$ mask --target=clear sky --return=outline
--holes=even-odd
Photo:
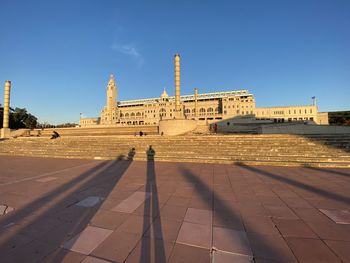
[[[118,100],[159,97],[165,86],[170,96],[174,94],[174,76],[173,57],[177,51],[181,56],[181,94],[191,94],[196,86],[200,93],[209,92],[248,89],[255,97],[257,106],[311,105],[311,97],[316,95],[320,111],[350,110],[350,0],[275,0],[237,0],[219,1],[199,0],[195,1],[169,0],[150,1],[94,0],[50,0],[36,1],[0,0],[0,98],[2,103],[4,80],[12,80],[12,107],[25,107],[42,122],[46,121],[51,123],[78,122],[80,112],[89,117],[99,116],[101,108],[106,104],[105,92],[110,73],[115,75],[119,91]]]

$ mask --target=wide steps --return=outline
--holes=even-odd
[[[0,141],[0,155],[66,158],[89,159],[126,159],[129,152],[134,147],[136,152],[133,160],[147,160],[147,150],[150,144],[156,152],[155,161],[182,162],[218,163],[241,163],[258,165],[305,166],[334,167],[350,167],[350,136],[344,135],[299,136],[293,135],[207,135],[195,136],[191,135],[170,137],[164,136],[142,136],[125,135],[121,136],[63,136],[55,140],[51,140],[46,137],[38,137],[20,138]]]

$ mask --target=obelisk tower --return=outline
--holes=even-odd
[[[199,117],[198,116],[198,88],[195,88],[194,91],[195,105],[195,118]]]
[[[180,56],[177,52],[177,54],[175,54],[175,59],[174,64],[175,62],[175,112],[177,112],[181,111],[180,100]]]
[[[10,99],[11,81],[7,80],[6,82],[5,80],[4,95],[4,100],[3,119],[3,127],[1,130],[1,138],[5,138],[9,137],[10,133],[9,124],[9,115]]]

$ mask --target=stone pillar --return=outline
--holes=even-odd
[[[11,81],[7,81],[9,80],[5,81],[4,94],[4,101],[3,120],[3,127],[1,130],[1,138],[5,138],[9,137],[10,133],[9,124],[9,113],[10,101],[10,97]]]
[[[175,111],[178,112],[181,110],[180,103],[180,56],[179,54],[175,54]]]
[[[199,117],[198,116],[198,88],[195,88],[194,92],[195,106],[195,118]]]

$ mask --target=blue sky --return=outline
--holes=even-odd
[[[2,88],[6,79],[12,80],[12,107],[25,107],[42,121],[53,123],[78,122],[80,112],[87,116],[98,116],[105,103],[106,86],[111,72],[116,76],[120,100],[158,97],[165,86],[170,95],[174,95],[173,56],[177,51],[181,56],[181,94],[191,94],[196,86],[200,93],[209,92],[247,89],[255,95],[257,106],[311,105],[311,96],[317,96],[320,111],[350,110],[350,1],[332,0],[280,0],[180,1],[151,1],[114,0],[94,1],[84,0],[36,1],[0,0],[0,84]],[[1,89],[0,100],[3,101],[3,90]]]

